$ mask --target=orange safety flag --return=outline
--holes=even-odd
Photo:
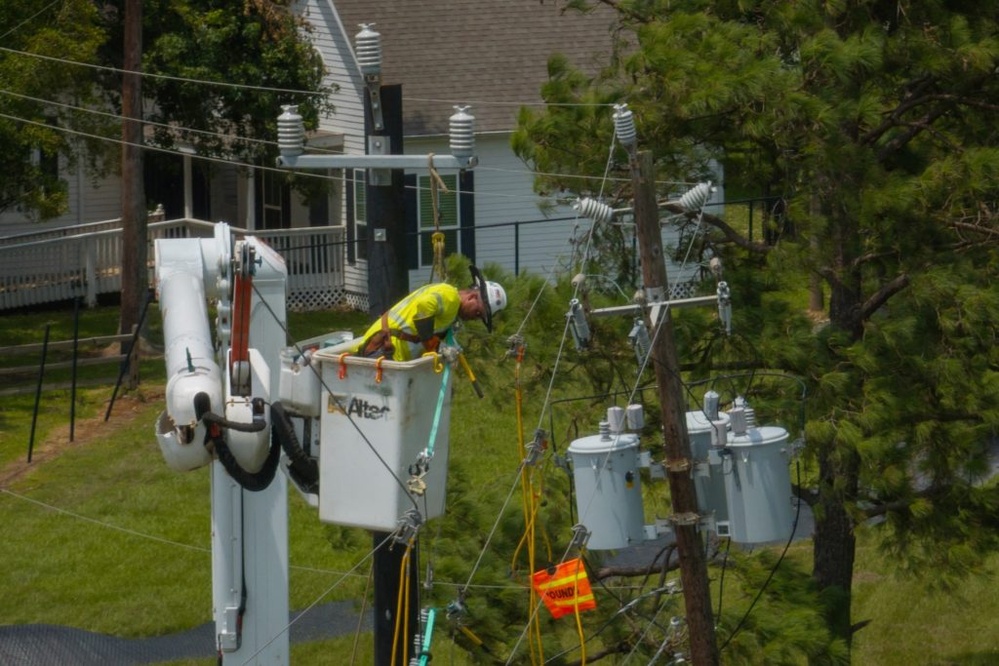
[[[534,589],[539,594],[555,620],[573,612],[596,609],[596,602],[581,559],[577,558],[562,563],[554,567],[535,572],[532,576]]]

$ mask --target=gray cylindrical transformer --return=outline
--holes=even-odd
[[[789,466],[788,432],[781,427],[765,426],[749,429],[742,435],[730,435],[728,445],[722,455],[730,525],[730,537],[737,543],[763,543],[788,540],[792,533],[792,494]]]
[[[712,447],[712,437],[713,427],[704,412],[699,410],[686,412],[686,421],[692,456],[695,466],[694,481],[699,514],[708,516],[713,515],[715,523],[728,520],[725,482],[722,470],[722,459]],[[728,420],[728,414],[720,413],[718,418],[724,428]]]
[[[639,469],[637,434],[627,433],[618,435],[597,435],[576,439],[567,450],[572,461],[578,520],[590,533],[587,549],[596,550],[616,549],[641,543],[644,539],[644,516]]]

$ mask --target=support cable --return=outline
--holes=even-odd
[[[414,509],[419,509],[418,503],[412,496],[406,483],[387,462],[357,423],[350,415],[344,405],[338,403],[338,407],[342,409],[348,421],[355,429],[377,460],[392,477],[397,485],[405,492],[406,496],[412,504]],[[284,332],[287,340],[291,338],[286,326],[277,315],[266,299],[263,298],[254,283],[253,289],[260,297],[260,302],[271,315]],[[323,378],[321,372],[311,363],[307,366],[315,374],[322,387],[328,392],[332,400],[337,400],[332,390]],[[304,350],[295,343],[292,343],[299,354],[304,354]]]
[[[321,594],[269,640],[262,645],[258,650],[248,657],[246,663],[250,663],[264,650],[272,643],[285,633],[289,631],[294,624],[303,618],[317,606],[320,602],[346,579],[350,575],[365,562],[372,558],[375,552],[394,538],[394,534],[389,534],[385,539],[373,548],[351,568]]]

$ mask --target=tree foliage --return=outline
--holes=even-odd
[[[147,145],[168,151],[187,144],[198,154],[249,163],[270,162],[276,154],[276,120],[282,104],[298,104],[308,127],[315,127],[321,113],[330,112],[322,60],[308,38],[308,26],[291,12],[289,0],[248,0],[236,3],[207,0],[158,0],[143,3],[143,84]],[[96,178],[117,167],[119,154],[124,0],[63,0],[45,8],[23,0],[13,0],[0,7],[0,30],[6,29],[0,59],[0,132],[4,177],[0,187],[0,210],[15,207],[42,220],[67,211],[66,184],[48,164],[57,158],[70,168],[83,159],[90,176]]]
[[[999,242],[999,137],[994,120],[999,107],[999,4],[844,0],[838,2],[579,0],[567,4],[584,10],[600,3],[617,10],[618,49],[605,72],[589,80],[553,57],[543,95],[550,105],[544,112],[522,111],[514,149],[543,173],[601,175],[613,130],[609,109],[592,105],[626,102],[635,115],[640,147],[654,152],[662,181],[690,180],[706,172],[710,159],[724,164],[726,183],[758,195],[778,195],[785,216],[768,234],[769,244],[754,242],[724,220],[706,214],[709,246],[727,261],[740,340],[711,346],[700,373],[738,360],[800,376],[808,387],[806,441],[816,477],[803,493],[816,513],[813,575],[829,604],[828,624],[839,636],[850,640],[849,600],[856,532],[875,515],[884,547],[898,557],[900,569],[923,570],[929,564],[950,575],[972,571],[983,553],[995,547],[996,484],[986,479],[989,443],[999,423],[999,363],[994,322],[999,313],[996,285]],[[804,316],[809,279],[814,278],[828,301],[819,325]],[[544,176],[539,188],[576,187],[572,178]],[[609,193],[619,204],[630,197],[626,186]],[[620,176],[622,153],[610,172]]]
[[[307,38],[309,26],[290,11],[291,0],[247,0],[238,4],[211,0],[161,0],[144,3],[143,50],[143,95],[150,100],[146,115],[153,128],[153,144],[169,149],[181,143],[193,146],[199,154],[252,161],[275,157],[276,120],[282,104],[299,104],[307,124],[314,128],[320,113],[331,110],[326,98],[330,90],[323,85],[324,68],[321,57]],[[105,3],[106,26],[110,37],[102,53],[105,60],[120,67],[122,0]],[[104,86],[114,100],[120,86],[115,75]]]
[[[81,145],[88,149],[91,167],[100,167],[105,147],[81,135],[68,134],[53,128],[73,122],[78,131],[86,134],[101,130],[103,122],[94,116],[79,118],[69,107],[50,104],[47,100],[57,99],[71,105],[93,103],[96,92],[86,71],[64,64],[64,60],[94,62],[98,48],[105,38],[94,3],[87,0],[68,0],[42,12],[37,4],[28,0],[11,0],[0,5],[0,27],[4,50],[0,52],[0,165],[4,177],[0,181],[0,211],[15,208],[46,218],[62,213],[67,204],[66,185],[59,178],[52,162],[62,155],[77,159]]]

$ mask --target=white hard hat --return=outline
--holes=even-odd
[[[472,287],[478,290],[484,306],[482,313],[482,319],[488,331],[492,332],[492,314],[505,308],[507,304],[507,297],[504,288],[496,282],[486,281],[479,270],[475,265],[471,265],[469,269],[473,279]]]
[[[507,304],[507,296],[504,289],[498,282],[486,281],[485,284],[488,306],[493,314],[505,308]]]

